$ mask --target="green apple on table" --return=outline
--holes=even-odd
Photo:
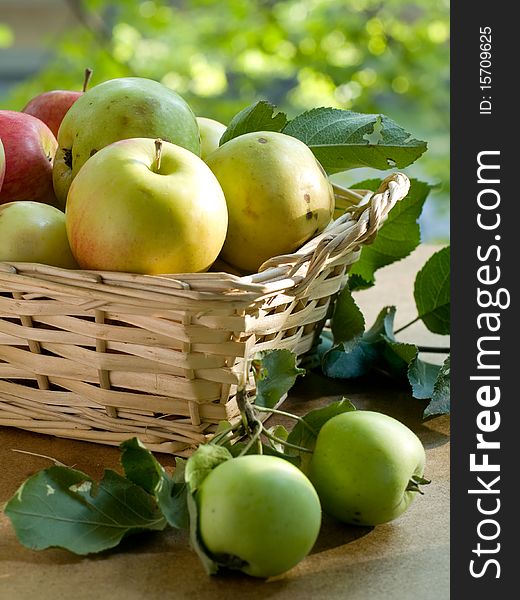
[[[54,189],[58,198],[65,204],[70,184],[86,161],[101,149],[115,141],[131,138],[159,138],[187,149],[200,156],[200,134],[195,115],[184,99],[175,92],[158,82],[149,79],[137,77],[128,77],[109,80],[92,87],[74,102],[62,121],[58,135],[58,147],[53,172]]]
[[[66,233],[65,216],[63,212],[52,206],[38,202],[30,201],[17,201],[0,205],[0,261],[38,263],[72,269],[77,268],[77,264],[72,255]]]
[[[173,144],[147,138],[134,138],[116,142],[100,150],[85,163],[73,181],[69,191],[66,209],[66,227],[73,254],[82,268],[89,269],[154,274],[197,272],[208,270],[218,255],[225,240],[228,218],[225,198],[219,183],[207,165],[192,152]]]
[[[197,121],[199,126],[201,139],[201,158],[204,160],[215,150],[219,147],[220,140],[227,127],[219,121],[205,117],[197,117]]]
[[[321,521],[321,509],[319,499],[310,481],[296,466],[281,458],[265,455],[247,455],[227,460],[215,467],[203,481],[197,495],[200,535],[205,548],[217,559],[222,558],[247,574],[258,577],[271,577],[287,571],[303,559],[311,550],[319,533]]]
[[[229,216],[229,229],[221,256],[230,265],[242,271],[253,272],[271,257],[292,252],[323,230],[331,220],[334,208],[334,197],[332,187],[324,171],[307,145],[293,137],[277,132],[259,131],[238,136],[225,143],[207,157],[206,161],[220,182],[227,201]]]
[[[313,454],[309,464],[308,475],[318,493],[324,511],[341,521],[358,525],[376,525],[396,519],[408,508],[419,492],[419,484],[429,483],[423,479],[425,463],[425,450],[420,440],[411,430],[398,420],[379,412],[360,410],[354,410],[334,416],[324,424],[319,432]]]

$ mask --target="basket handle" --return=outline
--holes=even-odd
[[[408,177],[402,173],[398,172],[390,175],[384,179],[379,187],[371,196],[367,203],[353,208],[331,223],[322,233],[311,240],[295,253],[273,257],[267,261],[260,267],[259,272],[272,268],[287,267],[285,277],[292,278],[307,262],[308,265],[302,279],[291,289],[291,293],[301,295],[318,275],[326,264],[338,259],[348,253],[358,251],[361,245],[372,243],[388,214],[395,204],[407,195],[410,185]]]

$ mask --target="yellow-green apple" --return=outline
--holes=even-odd
[[[342,521],[359,525],[375,525],[390,521],[401,515],[418,495],[420,484],[429,482],[423,478],[425,462],[425,450],[419,438],[401,422],[387,415],[372,411],[354,410],[337,415],[328,420],[319,431],[308,474],[319,495],[324,511]]]
[[[53,175],[54,185],[57,197],[65,203],[68,190],[72,181],[86,161],[98,151],[113,142],[123,139],[145,137],[162,139],[180,146],[200,156],[200,135],[195,115],[184,99],[172,90],[158,82],[146,78],[130,77],[109,80],[90,88],[71,107],[63,119],[58,136],[59,147],[56,157]]]
[[[67,238],[64,213],[58,209],[46,204],[30,201],[17,201],[0,205],[0,261],[40,263],[65,268],[77,268],[77,264],[73,258]]]
[[[1,190],[5,173],[5,154],[3,144],[0,138],[0,190]]]
[[[268,259],[276,255],[290,253],[325,228],[331,219],[334,207],[334,199],[332,187],[325,173],[308,146],[295,138],[281,133],[261,131],[241,135],[225,143],[212,153],[206,160],[222,186],[228,206],[229,218],[228,232],[221,256],[229,264],[243,271],[254,272]]]
[[[5,174],[3,183],[0,193],[0,204],[20,200],[31,200],[56,205],[57,201],[53,191],[52,175],[53,161],[57,146],[56,139],[48,127],[42,121],[31,115],[16,111],[0,110],[0,137],[3,143],[5,154]]]
[[[209,154],[218,148],[220,139],[227,128],[225,125],[216,120],[204,117],[197,117],[197,121],[200,129],[201,145],[201,150],[200,154],[202,159],[205,160]]]
[[[279,457],[264,455],[245,455],[224,461],[214,468],[201,483],[196,499],[199,510],[199,527],[200,537],[205,547],[218,562],[241,570],[249,575],[266,578],[280,574],[292,568],[310,552],[318,536],[321,522],[321,511],[320,502],[315,490],[305,475],[294,465]]]
[[[86,90],[92,74],[92,69],[86,69],[82,91],[64,90],[55,90],[44,92],[31,99],[21,111],[32,115],[43,121],[57,138],[59,128],[64,116],[72,105]]]
[[[225,238],[228,218],[225,198],[219,183],[205,163],[192,152],[173,144],[145,138],[134,138],[116,142],[102,149],[85,163],[71,184],[66,207],[66,219],[67,231],[73,254],[81,267],[87,269],[117,271],[153,274],[206,271],[219,254]]]

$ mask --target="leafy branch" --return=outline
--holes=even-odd
[[[450,330],[449,247],[445,247],[431,256],[416,276],[414,287],[414,296],[418,313],[416,317],[398,330],[394,331],[396,308],[392,306],[383,308],[371,328],[365,331],[365,320],[347,284],[336,300],[329,333],[325,330],[318,350],[320,366],[326,375],[333,378],[347,379],[359,377],[377,371],[399,380],[407,380],[411,386],[413,396],[419,399],[431,399],[425,410],[424,416],[449,412],[449,355],[441,366],[420,359],[420,352],[449,352],[449,348],[423,347],[398,341],[396,335],[420,319],[432,333],[447,335]]]
[[[332,174],[360,167],[368,167],[385,170],[391,167],[403,168],[415,162],[426,150],[427,146],[426,142],[414,139],[400,126],[386,115],[364,114],[348,110],[322,107],[306,111],[289,121],[283,112],[276,113],[276,107],[265,101],[260,101],[245,108],[234,117],[221,138],[220,145],[237,136],[256,131],[272,131],[281,132],[301,140],[310,148],[327,173]]]
[[[20,542],[31,549],[40,550],[51,547],[60,547],[80,555],[96,553],[115,547],[126,536],[144,531],[160,531],[168,527],[189,529],[192,548],[196,551],[208,574],[216,573],[222,565],[229,566],[226,557],[213,557],[206,549],[200,538],[197,493],[205,479],[217,465],[234,457],[251,453],[275,455],[291,462],[306,472],[320,430],[328,420],[342,413],[357,409],[345,398],[299,416],[272,407],[287,393],[303,370],[296,366],[296,356],[288,350],[275,350],[256,356],[252,370],[257,382],[269,380],[268,393],[261,398],[249,398],[243,387],[237,397],[241,418],[236,424],[222,422],[210,442],[199,447],[188,460],[177,458],[175,471],[171,476],[143,444],[135,437],[120,444],[123,475],[107,469],[100,483],[95,482],[85,473],[60,464],[41,471],[25,481],[5,506],[5,514],[10,519]],[[280,425],[267,429],[259,417],[266,413],[280,413],[293,419],[295,423],[290,431]]]
[[[200,446],[188,460],[177,458],[175,471],[171,476],[137,437],[120,443],[122,474],[106,469],[101,482],[94,482],[87,474],[59,463],[37,473],[25,481],[5,506],[4,512],[10,520],[21,543],[35,551],[58,546],[80,555],[96,553],[112,548],[129,535],[145,531],[160,531],[168,527],[189,529],[192,543],[208,572],[215,572],[216,566],[205,552],[198,537],[196,492],[207,475],[220,463],[232,457],[249,453],[269,453],[299,464],[301,454],[310,454],[320,428],[327,419],[340,412],[354,408],[345,400],[319,411],[322,416],[317,419],[315,410],[302,417],[268,407],[278,403],[304,371],[296,366],[296,356],[288,350],[275,350],[255,356],[253,372],[258,384],[269,379],[269,386],[259,393],[260,403],[257,411],[253,398],[248,398],[244,389],[239,390],[238,401],[242,418],[234,424],[223,422],[209,443]],[[282,427],[267,429],[257,415],[267,412],[277,412],[294,418],[296,424],[290,433]],[[260,442],[260,435],[267,441]]]

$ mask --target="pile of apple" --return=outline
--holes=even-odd
[[[254,272],[270,257],[292,252],[327,226],[333,216],[334,198],[330,181],[306,144],[282,133],[257,132],[240,135],[219,146],[220,139],[227,126],[210,119],[197,117],[183,98],[157,81],[136,77],[111,79],[86,90],[89,72],[82,92],[57,90],[40,94],[21,111],[0,110],[0,261],[42,263],[59,267],[155,274],[207,271],[218,258],[239,273]]]

